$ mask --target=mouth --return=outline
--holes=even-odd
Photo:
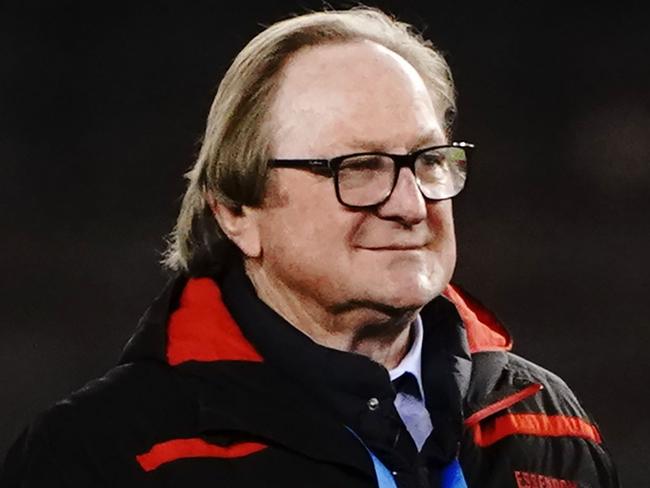
[[[427,246],[427,244],[390,244],[392,245],[378,246],[368,247],[364,247],[364,249],[374,251],[403,251],[424,250]]]

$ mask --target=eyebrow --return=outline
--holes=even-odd
[[[425,147],[446,144],[444,137],[435,132],[434,132],[420,134],[409,147],[409,152]],[[365,139],[353,139],[348,141],[347,145],[352,148],[358,149],[362,151],[375,152],[385,152],[385,142]]]
[[[410,151],[413,151],[425,147],[439,145],[443,145],[447,143],[447,142],[443,134],[433,131],[435,132],[421,134],[415,141],[415,143],[411,146]]]

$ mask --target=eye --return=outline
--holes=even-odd
[[[392,162],[389,158],[378,155],[364,155],[347,158],[341,162],[340,169],[342,171],[362,171],[360,172],[382,170],[390,166]]]
[[[418,156],[418,162],[424,167],[428,167],[445,166],[447,162],[446,156],[443,152],[434,150],[423,153]]]

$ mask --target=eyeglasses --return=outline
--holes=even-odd
[[[396,185],[401,167],[408,167],[415,175],[417,186],[424,197],[431,200],[444,200],[458,195],[464,187],[467,176],[467,165],[469,154],[475,145],[467,142],[454,142],[448,145],[442,145],[423,148],[405,155],[400,155],[378,152],[366,152],[340,156],[330,159],[271,159],[269,165],[276,168],[301,168],[333,176],[337,199],[343,205],[354,208],[362,208],[380,205],[389,199]]]

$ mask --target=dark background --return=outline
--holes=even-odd
[[[457,80],[460,114],[456,138],[474,141],[478,147],[468,190],[455,202],[460,261],[454,278],[497,312],[514,334],[516,351],[563,376],[598,420],[627,487],[646,486],[650,477],[647,410],[649,378],[648,222],[650,170],[650,77],[647,17],[640,8],[535,2],[394,2],[375,2],[422,29],[446,53]],[[218,2],[26,2],[0,3],[0,240],[1,244],[0,363],[0,458],[21,429],[39,411],[112,366],[141,313],[167,279],[157,262],[176,215],[184,185],[181,177],[193,160],[217,83],[235,54],[264,26],[291,13],[319,7],[321,2],[253,2],[240,0],[223,6]]]

